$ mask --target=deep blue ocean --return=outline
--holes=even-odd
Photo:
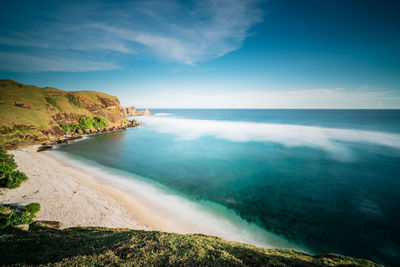
[[[292,110],[162,109],[151,111],[157,115],[134,118],[143,123],[141,127],[92,136],[81,141],[57,148],[68,155],[92,161],[100,165],[138,175],[162,185],[196,203],[206,201],[219,204],[234,212],[243,219],[296,244],[313,253],[336,253],[374,260],[381,263],[392,264],[400,263],[400,110]]]

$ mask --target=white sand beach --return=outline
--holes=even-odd
[[[138,219],[111,196],[104,193],[106,189],[95,180],[93,176],[75,168],[43,152],[37,152],[32,148],[30,152],[28,148],[8,152],[13,154],[18,165],[18,169],[26,173],[29,179],[18,188],[10,190],[6,189],[2,189],[0,197],[1,203],[26,205],[32,202],[39,202],[41,205],[41,210],[37,215],[37,220],[48,220],[61,222],[62,227],[83,226],[100,226],[116,228],[124,227],[125,228],[146,229],[150,228],[143,224],[139,223]]]

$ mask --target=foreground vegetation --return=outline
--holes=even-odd
[[[33,223],[34,218],[36,217],[36,213],[40,211],[40,204],[38,203],[30,203],[21,210],[19,211],[15,209],[12,209],[12,207],[7,205],[0,205],[0,230],[6,229],[6,228],[18,225],[24,225]]]
[[[13,189],[19,187],[22,182],[28,179],[28,177],[23,172],[16,170],[17,165],[15,161],[14,160],[13,155],[9,155],[4,148],[5,147],[0,146],[0,187],[5,187],[11,189]]]
[[[29,265],[48,264],[60,266],[150,266],[163,266],[167,265],[180,266],[226,266],[230,265],[241,266],[341,266],[377,266],[373,262],[337,255],[311,256],[304,253],[291,250],[265,249],[239,243],[226,241],[220,238],[202,235],[187,235],[149,231],[141,231],[137,230],[78,227],[61,230],[53,229],[37,222],[31,226],[29,231],[22,231],[18,229],[10,228],[3,232],[0,239],[0,262],[4,264],[20,264]]]

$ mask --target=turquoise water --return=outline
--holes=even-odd
[[[400,110],[152,110],[160,115],[135,118],[143,123],[143,127],[96,135],[73,144],[62,146],[57,150],[93,161],[98,164],[141,176],[158,183],[198,203],[206,201],[224,206],[246,220],[316,253],[337,253],[371,259],[382,263],[395,264],[400,260]]]

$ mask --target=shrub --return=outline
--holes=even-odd
[[[89,116],[84,116],[86,117],[82,117],[79,121],[79,124],[81,129],[89,129],[93,128],[93,124],[94,120]]]
[[[59,126],[63,129],[63,131],[67,133],[68,132],[75,132],[80,129],[81,129],[80,125],[76,124],[72,124],[66,125],[68,124],[64,124]]]
[[[76,131],[81,129],[80,125],[76,124],[71,124],[70,127],[70,131],[75,132],[76,132]]]
[[[69,132],[70,131],[69,127],[70,126],[66,124],[62,124],[61,126],[60,124],[61,129],[65,132]]]
[[[0,215],[5,214],[6,214],[11,210],[10,207],[6,206],[0,206]]]
[[[8,155],[3,147],[0,146],[0,185],[1,187],[5,187],[11,189],[19,187],[22,181],[26,180],[29,178],[24,173],[14,169],[18,166],[17,165],[14,160],[12,155]]]
[[[78,107],[82,107],[82,106],[78,99],[77,99],[72,96],[68,95],[66,96],[68,99],[69,103],[70,103]]]
[[[11,173],[7,175],[6,174],[5,180],[6,178],[5,187],[9,189],[13,189],[19,187],[22,181],[24,181],[28,179],[28,178],[25,173],[24,173],[20,171],[16,170]]]
[[[6,164],[2,163],[4,164],[0,164],[0,178],[4,178],[8,175],[12,173],[14,170],[14,168],[10,165]]]
[[[27,205],[25,210],[19,212],[11,209],[10,207],[6,206],[0,206],[0,229],[4,229],[10,226],[22,224],[30,224],[33,222],[33,218],[35,218],[35,213],[37,213],[40,209],[40,204],[38,203],[32,203]],[[28,210],[32,209],[32,206],[35,212]]]
[[[53,98],[49,97],[45,97],[46,101],[51,105],[58,109],[60,112],[61,110],[61,109],[58,105],[57,103]]]
[[[11,166],[12,168],[16,168],[17,166],[16,162],[14,160],[14,156],[12,155],[7,154],[7,151],[3,148],[5,147],[0,146],[0,164],[5,164]]]
[[[60,125],[64,132],[75,132],[79,130],[90,129],[92,128],[99,129],[103,128],[109,125],[109,121],[103,117],[97,116],[93,118],[89,116],[84,116],[86,117],[82,117],[79,121],[79,124],[71,124],[67,125],[67,124]]]
[[[109,121],[107,119],[97,116],[93,118],[95,119],[94,120],[93,124],[94,128],[98,129],[106,127],[109,123]]]
[[[36,218],[35,214],[40,211],[41,207],[39,203],[32,203],[28,204],[25,208],[25,212],[26,211],[32,214],[34,218],[35,216]]]

